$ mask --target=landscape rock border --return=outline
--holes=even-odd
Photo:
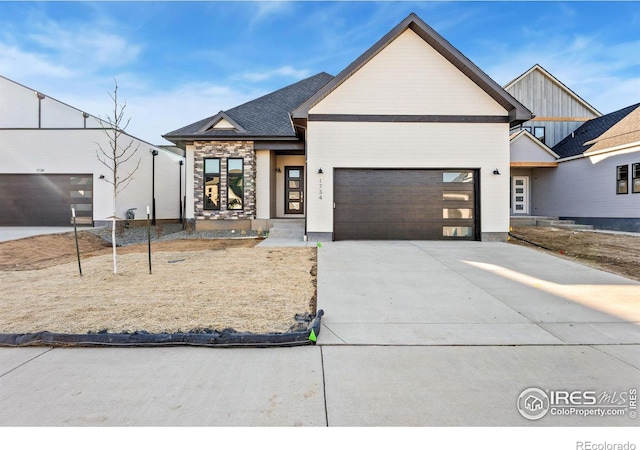
[[[321,319],[324,314],[324,310],[319,310],[311,320],[306,330],[283,333],[269,333],[259,334],[228,331],[205,333],[164,333],[154,334],[143,332],[123,333],[66,334],[43,331],[35,333],[15,334],[0,334],[0,347],[19,347],[36,346],[59,347],[138,347],[183,346],[228,347],[287,347],[307,345],[315,345],[317,337],[320,333]]]

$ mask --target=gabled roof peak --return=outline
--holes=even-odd
[[[220,111],[219,113],[214,116],[203,125],[199,131],[201,133],[208,131],[212,131],[218,129],[229,131],[235,131],[239,133],[245,133],[246,135],[246,130],[241,126],[224,111]],[[227,126],[218,126],[222,124]]]
[[[505,85],[504,88],[506,90],[519,82],[534,72],[538,72],[540,73],[562,89],[575,100],[598,117],[603,115],[595,108],[578,95],[572,90],[538,63],[535,63],[533,66],[519,76],[515,78]]]
[[[297,108],[292,115],[293,119],[306,119],[310,109],[322,100],[407,30],[411,30],[483,90],[492,98],[509,112],[510,122],[514,125],[530,120],[533,116],[531,112],[480,69],[457,49],[415,14],[412,12],[402,21],[348,66],[314,95]]]

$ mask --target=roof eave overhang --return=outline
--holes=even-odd
[[[596,149],[594,151],[593,147],[583,152],[583,156],[588,157],[608,153],[632,150],[636,151],[640,150],[640,141],[635,141],[637,142],[632,142],[616,146],[606,148]]]

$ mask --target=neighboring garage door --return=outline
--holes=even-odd
[[[334,175],[334,240],[368,239],[373,240],[433,240],[452,239],[479,240],[479,209],[477,205],[478,189],[478,170],[388,169],[336,169]]]
[[[88,174],[62,174],[50,175],[0,174],[0,226],[70,226],[72,222],[71,215],[71,207],[75,208],[78,224],[92,224],[92,204],[93,200],[92,175]]]

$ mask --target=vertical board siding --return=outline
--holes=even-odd
[[[538,70],[534,70],[506,90],[539,117],[572,118],[593,118],[597,117],[591,110],[577,100],[555,81],[551,79]],[[524,122],[523,126],[545,126],[545,144],[552,147],[585,122],[571,121],[533,121]]]

